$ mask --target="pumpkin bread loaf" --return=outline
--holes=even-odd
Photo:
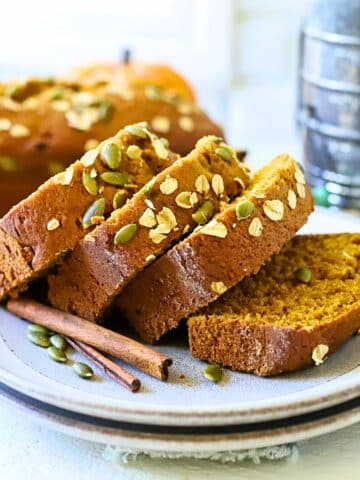
[[[126,85],[130,88],[139,87],[146,87],[150,85],[166,90],[175,95],[179,96],[192,103],[196,102],[194,91],[186,79],[172,68],[165,64],[151,63],[146,63],[132,60],[129,56],[130,52],[126,50],[125,55],[124,62],[106,62],[77,67],[69,72],[65,77],[71,81],[79,81],[83,83],[92,85],[107,82],[112,82]]]
[[[298,236],[294,238],[255,275],[248,277],[203,311],[188,321],[191,352],[195,357],[238,370],[265,376],[306,368],[314,364],[319,365],[344,342],[360,329],[360,234],[335,234],[329,235]]]
[[[117,300],[116,304],[122,313],[143,339],[149,342],[156,342],[164,334],[178,325],[180,321],[213,301],[245,277],[254,273],[275,253],[287,242],[306,221],[313,208],[313,200],[303,174],[295,160],[287,155],[281,155],[257,172],[254,176],[247,191],[206,225],[175,246],[132,281]]]
[[[248,182],[248,169],[238,161],[235,151],[222,142],[221,138],[210,136],[198,141],[195,149],[187,156],[179,160],[158,175],[141,191],[133,196],[124,207],[113,213],[110,218],[83,239],[61,265],[57,274],[49,276],[49,299],[51,304],[57,308],[77,314],[91,321],[97,321],[105,314],[115,298],[132,278],[187,233],[210,219],[229,198],[238,194]]]
[[[0,215],[6,213],[10,207],[30,194],[49,177],[63,170],[80,157],[86,151],[127,125],[142,121],[148,121],[154,132],[167,138],[173,151],[184,155],[189,153],[198,139],[207,134],[223,135],[221,129],[194,105],[164,90],[150,86],[132,89],[115,83],[106,83],[91,86],[78,83],[69,84],[47,80],[30,80],[20,83],[0,84]]]
[[[144,129],[143,124],[134,124],[126,127],[113,137],[87,153],[79,160],[60,173],[51,178],[36,191],[9,211],[0,221],[0,299],[26,287],[29,281],[37,277],[59,260],[64,254],[73,249],[77,242],[96,224],[100,222],[112,211],[122,206],[129,197],[159,172],[170,165],[178,157],[166,148],[161,140],[150,132],[145,138],[137,134]]]

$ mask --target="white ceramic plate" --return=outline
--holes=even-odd
[[[191,358],[185,344],[167,344],[156,348],[173,357],[174,366],[168,383],[163,383],[140,374],[143,386],[139,393],[131,394],[100,373],[94,381],[84,381],[75,376],[70,367],[55,363],[48,359],[46,351],[29,343],[26,337],[28,324],[0,309],[0,382],[5,385],[32,398],[68,411],[116,421],[137,423],[143,425],[160,425],[168,427],[204,427],[227,426],[286,418],[320,410],[343,403],[360,396],[360,335],[353,338],[320,367],[312,368],[302,372],[280,376],[276,378],[260,378],[250,375],[227,371],[222,382],[218,385],[207,382],[202,375],[204,363]],[[305,230],[315,232],[348,231],[360,231],[360,219],[320,210],[312,218]],[[72,358],[79,358],[77,353]]]

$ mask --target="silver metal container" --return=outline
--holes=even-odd
[[[323,186],[328,193],[328,203],[341,207],[360,208],[360,0],[319,0],[314,3],[313,11],[302,29],[300,43],[298,116],[303,132],[305,169],[309,182],[315,186]]]

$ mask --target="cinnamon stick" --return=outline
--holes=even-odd
[[[165,381],[168,379],[168,368],[172,363],[172,359],[136,341],[105,328],[85,320],[77,316],[63,312],[30,299],[10,299],[7,304],[7,309],[11,312],[23,318],[46,327],[56,332],[91,346],[105,353],[109,354],[126,362],[132,365],[146,373],[158,379]]]
[[[118,365],[92,347],[76,340],[66,337],[67,342],[77,351],[106,373],[110,377],[129,390],[136,393],[140,388],[141,384],[140,380],[129,372]]]

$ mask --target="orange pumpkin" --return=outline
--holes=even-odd
[[[179,74],[173,69],[167,65],[137,62],[125,62],[123,63],[102,63],[79,67],[73,70],[68,77],[68,79],[82,82],[87,84],[91,84],[106,81],[113,81],[126,84],[131,87],[143,87],[149,85],[154,85],[178,95],[190,102],[195,103],[195,95],[189,83]]]

